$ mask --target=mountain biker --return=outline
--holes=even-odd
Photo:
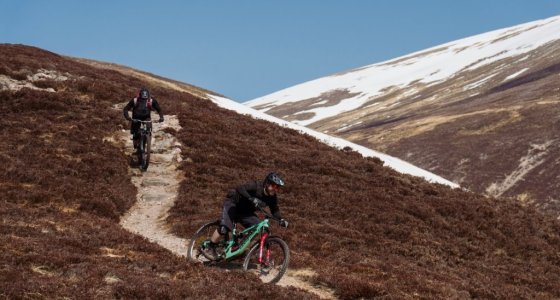
[[[210,248],[213,256],[216,256],[215,247],[221,237],[228,238],[228,233],[233,229],[233,222],[241,223],[243,227],[247,228],[260,222],[260,220],[255,213],[258,206],[262,208],[268,206],[273,216],[280,220],[280,225],[284,227],[288,227],[288,221],[283,219],[278,206],[276,194],[280,187],[284,186],[284,181],[276,172],[272,172],[267,175],[263,181],[253,181],[239,186],[234,189],[229,191],[224,202],[222,215],[219,228],[213,234],[211,238]]]
[[[150,114],[152,109],[154,109],[158,112],[159,116],[159,122],[164,122],[164,117],[159,105],[155,98],[152,98],[148,89],[144,87],[142,87],[139,92],[138,96],[130,100],[127,105],[123,108],[123,112],[125,119],[132,122],[130,132],[133,136],[133,144],[135,149],[138,148],[139,140],[139,136],[138,131],[140,127],[140,123],[133,120],[143,120],[141,121],[151,120]],[[132,110],[132,118],[129,117],[128,112],[130,110]]]

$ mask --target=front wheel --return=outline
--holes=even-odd
[[[138,139],[138,146],[136,150],[136,153],[138,162],[138,166],[141,170],[143,168],[144,162],[144,156],[145,158],[144,151],[145,153],[144,140],[145,140],[144,135],[140,134],[139,138]]]
[[[141,140],[141,149],[144,150],[140,152],[141,157],[140,160],[140,168],[145,171],[148,168],[150,160],[151,146],[151,134],[147,134],[143,136]]]
[[[215,249],[209,249],[208,246],[210,239],[214,232],[218,229],[220,225],[220,221],[219,220],[206,224],[199,228],[188,243],[187,256],[190,260],[198,262],[205,263],[218,260],[218,258],[216,255]]]
[[[262,257],[259,261],[260,253],[260,243],[256,243],[250,250],[245,258],[243,265],[244,270],[246,270],[256,275],[265,283],[274,283],[278,282],[287,270],[289,262],[289,249],[287,243],[278,237],[271,237],[266,239],[265,244],[263,247]]]

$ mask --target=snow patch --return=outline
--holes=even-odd
[[[475,88],[482,85],[483,84],[493,77],[497,75],[498,74],[492,74],[482,79],[470,84],[464,86],[463,89],[464,91]]]
[[[504,82],[514,78],[528,70],[529,70],[529,68],[525,68],[517,72],[506,77],[503,81]]]
[[[422,169],[402,160],[348,141],[343,139],[327,135],[316,131],[266,114],[229,99],[208,94],[208,98],[222,108],[228,109],[244,115],[248,115],[254,118],[268,121],[289,128],[296,130],[302,133],[307,134],[328,145],[338,149],[342,149],[347,147],[359,153],[365,157],[376,157],[383,161],[386,166],[390,167],[399,172],[421,177],[430,182],[443,184],[455,188],[459,188],[459,185],[427,171]]]
[[[522,181],[527,174],[545,161],[544,157],[548,152],[548,147],[557,142],[552,140],[541,144],[531,144],[526,156],[520,158],[518,167],[511,173],[506,176],[502,182],[496,182],[491,184],[486,190],[487,194],[494,197],[499,197],[516,184],[517,182]]]
[[[351,128],[352,127],[360,124],[364,122],[360,121],[352,124],[347,124],[345,123],[341,125],[343,126],[339,128],[334,132],[340,132],[348,128]]]

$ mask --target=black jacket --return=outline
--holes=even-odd
[[[150,119],[150,114],[151,110],[147,106],[147,100],[142,99],[137,97],[136,107],[134,104],[134,99],[133,97],[123,109],[124,118],[128,119],[128,111],[132,109],[132,118],[135,119],[145,120]],[[156,99],[152,98],[152,109],[156,109],[161,119],[163,116],[163,114],[158,103]]]
[[[264,193],[264,185],[262,181],[253,181],[240,186],[228,192],[227,197],[236,207],[236,213],[239,215],[247,215],[254,214],[257,208],[255,206],[250,200],[251,198],[255,197],[265,202],[273,216],[279,219],[282,218],[277,201],[277,195],[269,196]]]

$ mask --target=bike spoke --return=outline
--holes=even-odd
[[[207,263],[217,260],[213,255],[210,255],[214,253],[207,253],[206,245],[209,241],[214,231],[218,228],[218,224],[207,224],[202,228],[198,231],[196,235],[192,237],[191,241],[189,242],[188,257],[193,260],[203,263]]]
[[[259,260],[259,254],[258,247],[254,247],[247,258],[246,264],[245,268],[249,271],[254,274],[265,283],[273,283],[278,281],[283,275],[287,267],[289,258],[288,255],[287,250],[282,243],[275,239],[270,239],[263,249],[263,256],[261,260]]]

